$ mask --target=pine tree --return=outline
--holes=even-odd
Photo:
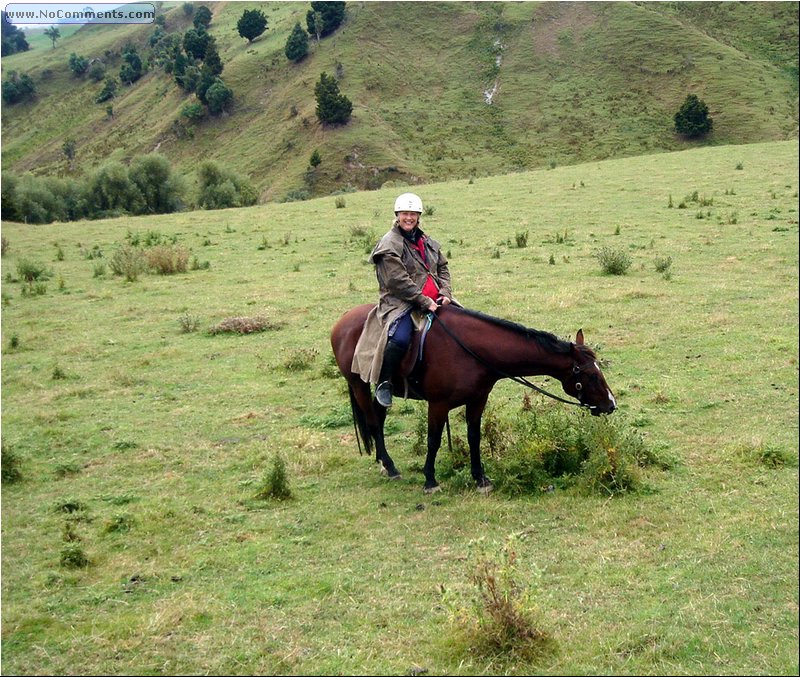
[[[349,121],[352,111],[352,104],[348,98],[340,93],[336,80],[323,72],[315,88],[315,96],[317,103],[316,114],[321,123],[334,124],[345,124]]]
[[[686,98],[683,104],[674,117],[676,132],[689,138],[697,138],[706,135],[712,130],[713,120],[708,115],[708,106],[694,94],[690,94]]]
[[[299,23],[296,23],[287,41],[285,48],[286,57],[291,61],[296,63],[305,58],[308,54],[308,35],[302,28]]]

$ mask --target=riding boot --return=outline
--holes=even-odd
[[[387,343],[384,352],[383,361],[378,381],[379,382],[375,392],[375,399],[382,406],[388,409],[392,404],[392,376],[399,366],[406,352],[406,347],[390,339]]]

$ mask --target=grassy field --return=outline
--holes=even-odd
[[[385,189],[284,205],[42,226],[3,223],[2,308],[2,660],[8,674],[798,674],[798,143],[794,141],[705,149],[422,186],[417,190],[432,211],[423,222],[449,253],[455,293],[464,305],[567,337],[581,328],[598,351],[621,408],[612,418],[676,461],[667,470],[647,469],[643,490],[611,497],[561,489],[483,496],[442,476],[443,493],[423,496],[420,458],[411,451],[420,414],[410,402],[394,407],[388,421],[390,451],[405,477],[389,483],[355,447],[343,379],[332,376],[328,331],[345,309],[376,298],[375,274],[365,261],[368,245],[387,229],[395,191]],[[513,547],[516,580],[529,594],[528,609],[552,641],[540,654],[487,649],[454,620],[475,611],[479,594],[472,574],[476,547],[499,564]],[[196,265],[177,275],[143,274],[133,283],[111,273],[111,261],[123,244],[149,241],[184,247]],[[255,498],[277,455],[282,454],[294,498],[283,502]],[[519,415],[525,393],[506,382],[494,391],[490,407],[503,426]],[[272,329],[247,336],[209,332],[226,317],[264,317]],[[626,276],[603,275],[596,255],[604,248],[628,254],[632,262]],[[490,476],[504,458],[488,458]]]
[[[187,125],[180,111],[196,97],[182,91],[161,68],[152,68],[134,87],[121,86],[109,118],[105,104],[93,103],[103,84],[72,76],[68,64],[71,53],[102,61],[109,75],[118,78],[122,48],[129,42],[146,58],[154,25],[87,26],[51,45],[37,42],[31,51],[3,58],[3,70],[30,74],[37,86],[36,101],[3,108],[3,170],[75,177],[88,174],[110,158],[126,162],[157,149],[183,174],[193,177],[199,158],[211,158],[250,178],[259,191],[261,202],[278,201],[301,189],[320,196],[352,186],[373,188],[400,177],[410,183],[485,176],[515,171],[686,148],[688,142],[674,134],[674,116],[688,94],[696,94],[708,104],[715,128],[711,137],[691,145],[726,145],[796,139],[798,132],[797,84],[798,16],[792,3],[542,3],[528,2],[432,3],[348,2],[346,22],[332,37],[312,43],[309,57],[297,65],[284,57],[285,42],[297,21],[304,26],[308,2],[251,3],[213,2],[211,29],[224,64],[223,78],[236,97],[229,114]],[[341,90],[354,104],[352,120],[343,127],[322,127],[316,118],[313,89],[323,71],[336,76]],[[251,44],[239,36],[235,26],[245,8],[262,7],[269,20],[268,30]],[[179,2],[161,8],[166,32],[183,34],[192,23]],[[68,138],[76,141],[75,170],[71,170],[61,147]],[[306,174],[315,149],[323,160],[310,180]],[[497,87],[491,106],[485,103],[484,91]]]

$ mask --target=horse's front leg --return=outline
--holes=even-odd
[[[446,405],[440,404],[429,403],[428,413],[427,453],[424,469],[425,481],[424,492],[428,494],[434,493],[440,489],[439,485],[435,478],[435,462],[437,453],[441,445],[442,434],[449,410]]]
[[[481,460],[480,446],[481,440],[481,421],[488,397],[474,402],[468,403],[466,408],[467,430],[468,443],[470,451],[471,473],[477,484],[478,490],[484,493],[490,492],[493,488],[491,481],[486,477]]]

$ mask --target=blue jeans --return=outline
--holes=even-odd
[[[389,340],[407,349],[411,341],[414,327],[410,311],[405,314],[393,322],[388,333]]]

